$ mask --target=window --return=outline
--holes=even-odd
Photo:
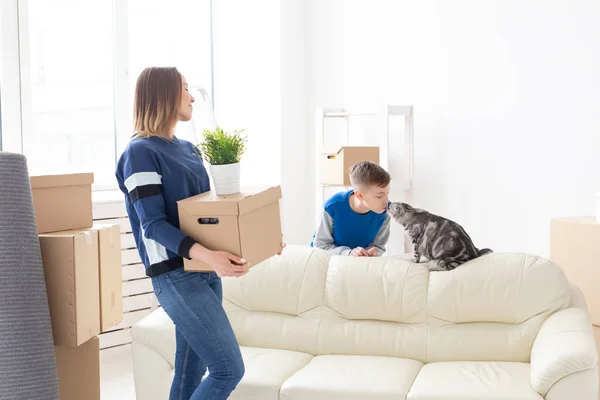
[[[7,151],[21,152],[27,156],[30,174],[94,171],[96,189],[116,187],[114,172],[117,160],[132,133],[133,93],[137,77],[146,66],[159,65],[177,66],[191,85],[204,87],[211,94],[211,25],[210,0],[51,0],[3,0],[0,10],[0,48],[2,52],[0,75],[1,88],[2,148]],[[192,133],[191,123],[183,123],[176,129],[183,137]]]
[[[138,0],[128,0],[128,68],[131,78],[128,82],[127,92],[131,97],[127,104],[132,106],[136,79],[145,67],[151,65],[162,66],[167,65],[176,66],[185,77],[190,86],[202,86],[211,94],[211,36],[210,1],[184,0]],[[194,141],[192,124],[188,122],[180,122],[176,128],[176,135]],[[199,94],[192,90],[192,95],[199,100]],[[201,107],[200,101],[198,101],[195,108]],[[132,107],[127,115],[132,115]],[[193,117],[197,120],[197,112]]]
[[[110,2],[94,2],[74,0],[29,0],[27,4],[25,26],[21,25],[20,35],[28,38],[20,43],[21,60],[28,60],[27,64],[22,64],[22,77],[27,80],[21,87],[22,105],[22,134],[23,152],[28,158],[31,174],[42,174],[49,170],[60,171],[95,171],[96,181],[107,184],[114,171],[115,148],[113,93],[112,6]]]

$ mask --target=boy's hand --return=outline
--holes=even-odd
[[[377,249],[378,248],[373,247],[367,251],[368,255],[371,257],[375,257],[379,256]]]
[[[369,257],[369,254],[364,248],[360,247],[356,247],[351,251],[350,256],[359,257],[363,256],[365,257]]]

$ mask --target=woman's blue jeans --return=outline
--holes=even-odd
[[[187,272],[180,268],[152,278],[153,287],[161,306],[174,323],[176,328],[175,374],[170,393],[169,400],[216,400],[227,399],[244,375],[244,366],[239,346],[227,316],[222,306],[222,280],[213,272]],[[208,367],[209,375],[202,379]]]

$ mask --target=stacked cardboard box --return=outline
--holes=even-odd
[[[572,217],[552,218],[550,224],[550,259],[562,267],[569,280],[580,288],[584,294],[591,317],[598,350],[600,347],[600,224],[594,216],[580,216]]]
[[[351,186],[349,172],[352,166],[360,161],[371,161],[379,165],[379,146],[344,146],[334,151],[322,151],[319,156],[320,164],[320,183],[326,185],[347,186]]]
[[[99,344],[98,335],[122,321],[122,293],[120,247],[120,230],[118,225],[94,225],[92,214],[91,186],[93,182],[93,174],[83,174],[31,176],[31,185],[47,289],[54,341],[61,400],[100,399]]]
[[[208,192],[179,201],[178,206],[179,221],[181,230],[191,237],[211,250],[224,250],[247,260],[250,268],[279,253],[283,250],[281,220],[279,202],[282,196],[281,186],[273,187],[246,187],[236,194],[220,196],[213,191]],[[211,266],[196,260],[184,260],[184,268],[188,271],[212,271]]]

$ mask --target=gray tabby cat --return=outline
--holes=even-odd
[[[390,205],[388,212],[394,220],[405,228],[414,246],[414,254],[413,261],[419,263],[422,255],[431,262],[430,271],[449,271],[468,261],[493,251],[487,248],[479,250],[474,245],[470,237],[458,223],[430,213],[421,209],[414,208],[405,203],[394,202]]]

